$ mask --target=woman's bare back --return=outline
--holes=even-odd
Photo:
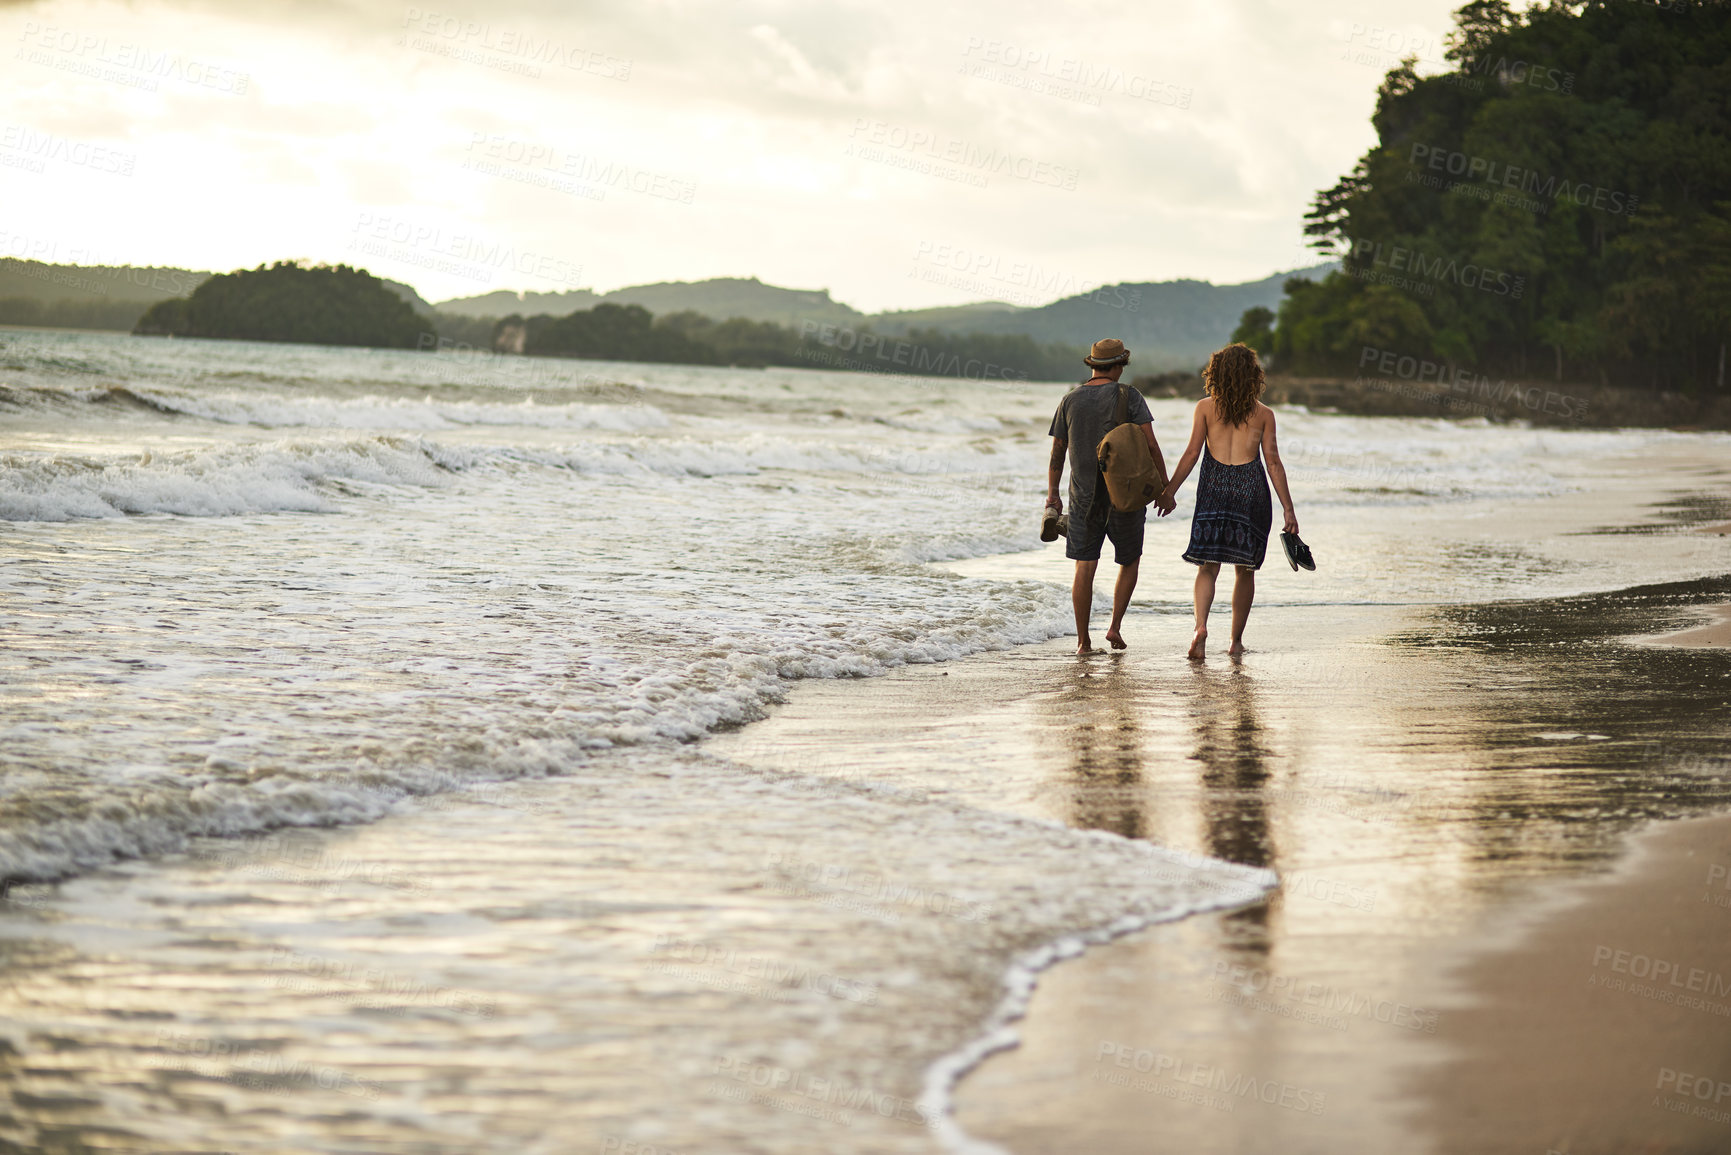
[[[1213,398],[1206,398],[1202,403],[1208,452],[1217,462],[1227,465],[1246,464],[1256,459],[1258,446],[1262,444],[1272,411],[1259,401],[1246,421],[1239,425],[1227,425],[1218,416]]]

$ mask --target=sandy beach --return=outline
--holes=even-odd
[[[1532,888],[1526,900],[1452,939],[1408,931],[1441,952],[1433,971],[1421,967],[1385,999],[1345,992],[1318,970],[1277,974],[1265,961],[1217,954],[1213,968],[1184,963],[1185,951],[1230,937],[1230,917],[1214,927],[1175,926],[1099,952],[1049,977],[1023,1030],[1024,1048],[990,1065],[962,1091],[962,1118],[973,1130],[1016,1152],[1072,1151],[1076,1142],[1100,1151],[1377,1151],[1614,1153],[1723,1151],[1731,1121],[1719,1092],[1731,1067],[1731,976],[1724,963],[1731,925],[1722,878],[1731,854],[1731,820],[1715,818],[1658,825],[1633,839],[1628,859],[1606,875],[1573,885]],[[1304,1091],[1308,1110],[1265,1092],[1268,1084]]]
[[[1719,817],[1654,826],[1634,839],[1626,858],[1614,872],[1555,893],[1554,909],[1487,927],[1449,975],[1456,989],[1439,997],[1438,1062],[1410,1078],[1416,1125],[1443,1151],[1556,1151],[1571,1155],[1622,1151],[1715,1152],[1731,1146],[1731,890],[1725,883],[1731,860],[1731,819]],[[1490,946],[1505,932],[1512,943]]]
[[[1130,653],[1076,659],[1061,642],[891,675],[868,686],[807,684],[767,722],[715,741],[717,749],[755,764],[878,781],[1277,870],[1284,884],[1269,901],[1148,929],[1044,973],[1015,1047],[990,1058],[960,1084],[956,1116],[969,1135],[1012,1152],[1671,1151],[1718,1151],[1731,1135],[1721,1117],[1677,1106],[1694,1075],[1731,1068],[1723,987],[1731,923],[1707,876],[1731,858],[1731,819],[1687,817],[1726,808],[1725,707],[1701,709],[1697,679],[1726,677],[1721,661],[1697,646],[1643,646],[1630,636],[1660,620],[1687,621],[1717,601],[1712,584],[1513,605],[1419,608],[1274,605],[1258,610],[1253,652],[1242,661],[1183,662],[1188,615],[1170,603],[1137,617]],[[1588,984],[1596,973],[1636,988],[1632,958],[1672,960],[1701,1001],[1687,1006]],[[1055,564],[1049,555],[1019,555],[961,565],[1033,575]]]

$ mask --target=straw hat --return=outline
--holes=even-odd
[[[1104,369],[1128,363],[1130,358],[1129,352],[1121,340],[1114,338],[1107,338],[1094,342],[1089,355],[1083,358],[1084,362],[1091,367],[1098,369]]]

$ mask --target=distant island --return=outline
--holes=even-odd
[[[172,297],[149,307],[131,331],[136,335],[234,339],[385,348],[425,348],[426,325],[410,303],[369,272],[344,265],[328,266],[281,262],[208,278],[187,297]]]

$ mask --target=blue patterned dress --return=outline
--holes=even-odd
[[[1210,562],[1260,568],[1264,560],[1272,521],[1272,501],[1259,447],[1253,461],[1237,465],[1220,464],[1204,444],[1190,542],[1182,558],[1195,565]]]

